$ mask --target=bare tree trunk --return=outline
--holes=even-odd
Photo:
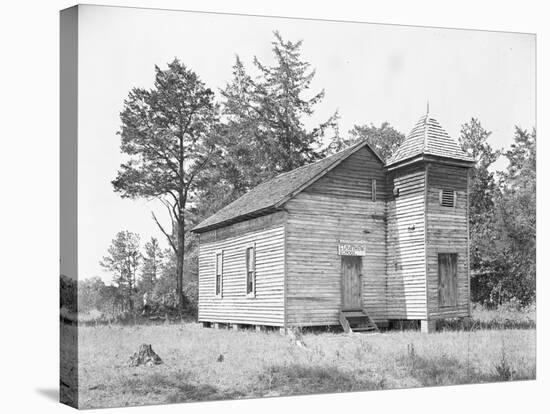
[[[183,277],[184,259],[185,237],[185,227],[183,209],[179,208],[179,213],[170,214],[172,226],[172,235],[168,234],[160,224],[153,212],[152,216],[159,228],[166,237],[176,256],[176,299],[180,317],[183,315],[187,302],[183,292]],[[179,195],[180,205],[184,205],[184,196],[183,193]],[[174,241],[174,232],[176,237]],[[169,212],[171,211],[169,207]]]

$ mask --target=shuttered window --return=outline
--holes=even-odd
[[[216,253],[215,272],[215,295],[218,297],[222,297],[223,281],[223,251]]]
[[[371,186],[372,201],[376,201],[377,197],[377,184],[376,179],[372,179]]]
[[[456,192],[451,189],[441,189],[439,193],[440,205],[446,207],[455,207],[456,205]]]
[[[256,275],[255,260],[255,246],[251,246],[246,249],[246,286],[247,286],[246,290],[247,296],[255,296]]]

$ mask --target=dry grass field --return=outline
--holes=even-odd
[[[356,334],[352,336],[326,331],[303,333],[304,349],[287,337],[275,332],[238,331],[203,328],[193,323],[162,325],[153,325],[81,327],[79,337],[79,405],[83,408],[151,404],[220,399],[385,389],[530,379],[535,379],[535,336],[534,321],[520,322],[514,325],[508,317],[495,325],[495,315],[478,315],[478,323],[470,330],[459,330],[451,326],[444,327],[442,331],[427,335],[414,331],[392,331],[376,334]],[[163,365],[132,367],[127,366],[128,357],[143,343],[152,344],[154,350],[164,361]]]

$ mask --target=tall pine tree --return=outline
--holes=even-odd
[[[214,156],[216,149],[215,137],[218,124],[218,112],[213,92],[199,79],[198,75],[175,58],[164,71],[155,66],[155,78],[154,87],[149,90],[138,88],[132,89],[124,103],[124,108],[121,114],[122,127],[120,132],[121,140],[121,151],[129,156],[129,161],[122,164],[116,178],[112,183],[116,191],[121,193],[121,197],[135,198],[158,199],[164,204],[171,220],[171,227],[165,229],[153,213],[153,218],[162,232],[166,237],[177,259],[176,274],[176,290],[180,311],[184,309],[183,278],[187,215],[189,211],[190,202],[198,190],[199,179]]]
[[[141,268],[140,281],[139,285],[140,291],[151,293],[158,278],[159,277],[163,261],[163,253],[156,238],[151,237],[150,241],[146,243],[144,247],[145,253],[143,256],[143,262]]]
[[[295,42],[285,41],[279,33],[275,31],[272,49],[275,65],[267,65],[254,58],[253,65],[258,75],[254,78],[247,73],[241,60],[237,57],[233,70],[233,79],[222,92],[223,98],[223,112],[226,120],[225,137],[225,154],[230,165],[228,182],[241,193],[279,173],[291,170],[319,158],[320,154],[321,141],[326,129],[334,123],[334,116],[308,131],[303,121],[313,115],[315,106],[321,102],[324,97],[324,90],[314,93],[310,92],[311,83],[315,75],[315,71],[301,56],[302,41]]]

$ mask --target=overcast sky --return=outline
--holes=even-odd
[[[167,222],[164,212],[156,203],[142,200],[123,200],[113,192],[111,183],[123,158],[119,151],[120,110],[131,87],[152,87],[155,63],[162,68],[175,57],[179,58],[216,92],[229,81],[236,53],[249,69],[254,56],[264,63],[272,63],[271,48],[272,32],[278,30],[287,41],[303,40],[302,57],[317,70],[312,86],[312,94],[324,88],[326,96],[307,125],[322,122],[338,109],[341,115],[340,130],[343,135],[355,124],[373,123],[378,126],[385,120],[406,135],[426,109],[426,101],[430,101],[430,113],[453,138],[457,138],[461,124],[477,116],[485,128],[493,132],[489,142],[496,148],[507,148],[513,140],[514,124],[529,129],[535,126],[535,36],[526,34],[442,29],[388,25],[254,17],[184,12],[80,5],[79,24],[79,196],[79,278],[99,276],[107,282],[112,278],[98,266],[115,234],[122,229],[140,233],[143,243],[153,235],[166,247],[166,242],[151,218],[152,209]],[[504,161],[499,161],[496,168],[504,168]]]

